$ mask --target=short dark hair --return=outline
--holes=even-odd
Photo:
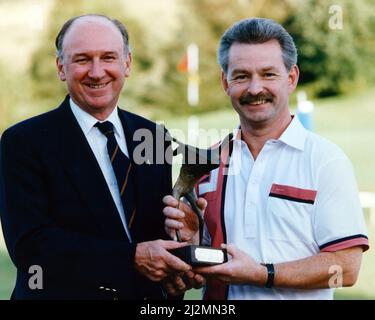
[[[229,59],[229,50],[233,43],[258,44],[264,43],[271,40],[277,40],[282,50],[283,61],[286,68],[289,72],[293,65],[297,63],[297,50],[294,41],[290,35],[281,25],[270,19],[260,18],[250,18],[239,21],[226,30],[221,38],[219,47],[217,53],[218,62],[226,75],[227,75]]]
[[[63,60],[63,44],[64,38],[67,32],[73,23],[80,18],[92,16],[93,17],[101,17],[111,22],[117,27],[121,34],[123,39],[124,47],[124,53],[126,54],[130,51],[129,44],[129,36],[126,28],[123,23],[116,19],[113,19],[107,16],[98,14],[84,14],[86,15],[82,15],[74,17],[68,20],[64,23],[55,40],[56,52],[57,56],[61,59]]]

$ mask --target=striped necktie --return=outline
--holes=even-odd
[[[135,204],[134,185],[134,181],[132,171],[133,164],[127,156],[120,149],[114,134],[113,123],[106,121],[101,123],[97,122],[95,125],[107,139],[107,149],[108,153],[116,178],[120,193],[122,203],[128,227],[130,231],[132,225],[136,210]]]

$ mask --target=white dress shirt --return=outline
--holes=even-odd
[[[83,132],[95,156],[103,174],[119,214],[126,233],[131,242],[131,237],[127,225],[119,189],[116,178],[107,149],[107,138],[102,134],[98,128],[93,126],[99,121],[97,119],[82,109],[70,98],[70,103],[71,109]],[[129,156],[122,124],[118,114],[118,108],[116,107],[106,120],[99,122],[109,121],[113,124],[115,136],[120,149],[128,158]]]

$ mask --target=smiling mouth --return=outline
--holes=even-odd
[[[271,101],[267,100],[258,100],[260,101],[249,102],[250,105],[259,105],[264,104]]]
[[[242,105],[259,105],[268,103],[273,101],[273,97],[269,94],[260,94],[256,95],[247,94],[243,95],[239,98],[239,103]]]
[[[264,100],[248,101],[240,101],[240,104],[243,106],[254,106],[252,107],[263,105],[267,103],[271,103],[273,101],[270,99],[262,99]]]
[[[111,82],[106,82],[108,83],[98,84],[84,84],[91,89],[99,89],[103,88],[109,84]]]

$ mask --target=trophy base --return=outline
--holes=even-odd
[[[228,261],[228,257],[226,249],[218,249],[205,246],[190,245],[188,246],[169,250],[171,253],[187,263],[192,266],[198,267],[199,266],[207,266],[220,264],[224,263]]]

